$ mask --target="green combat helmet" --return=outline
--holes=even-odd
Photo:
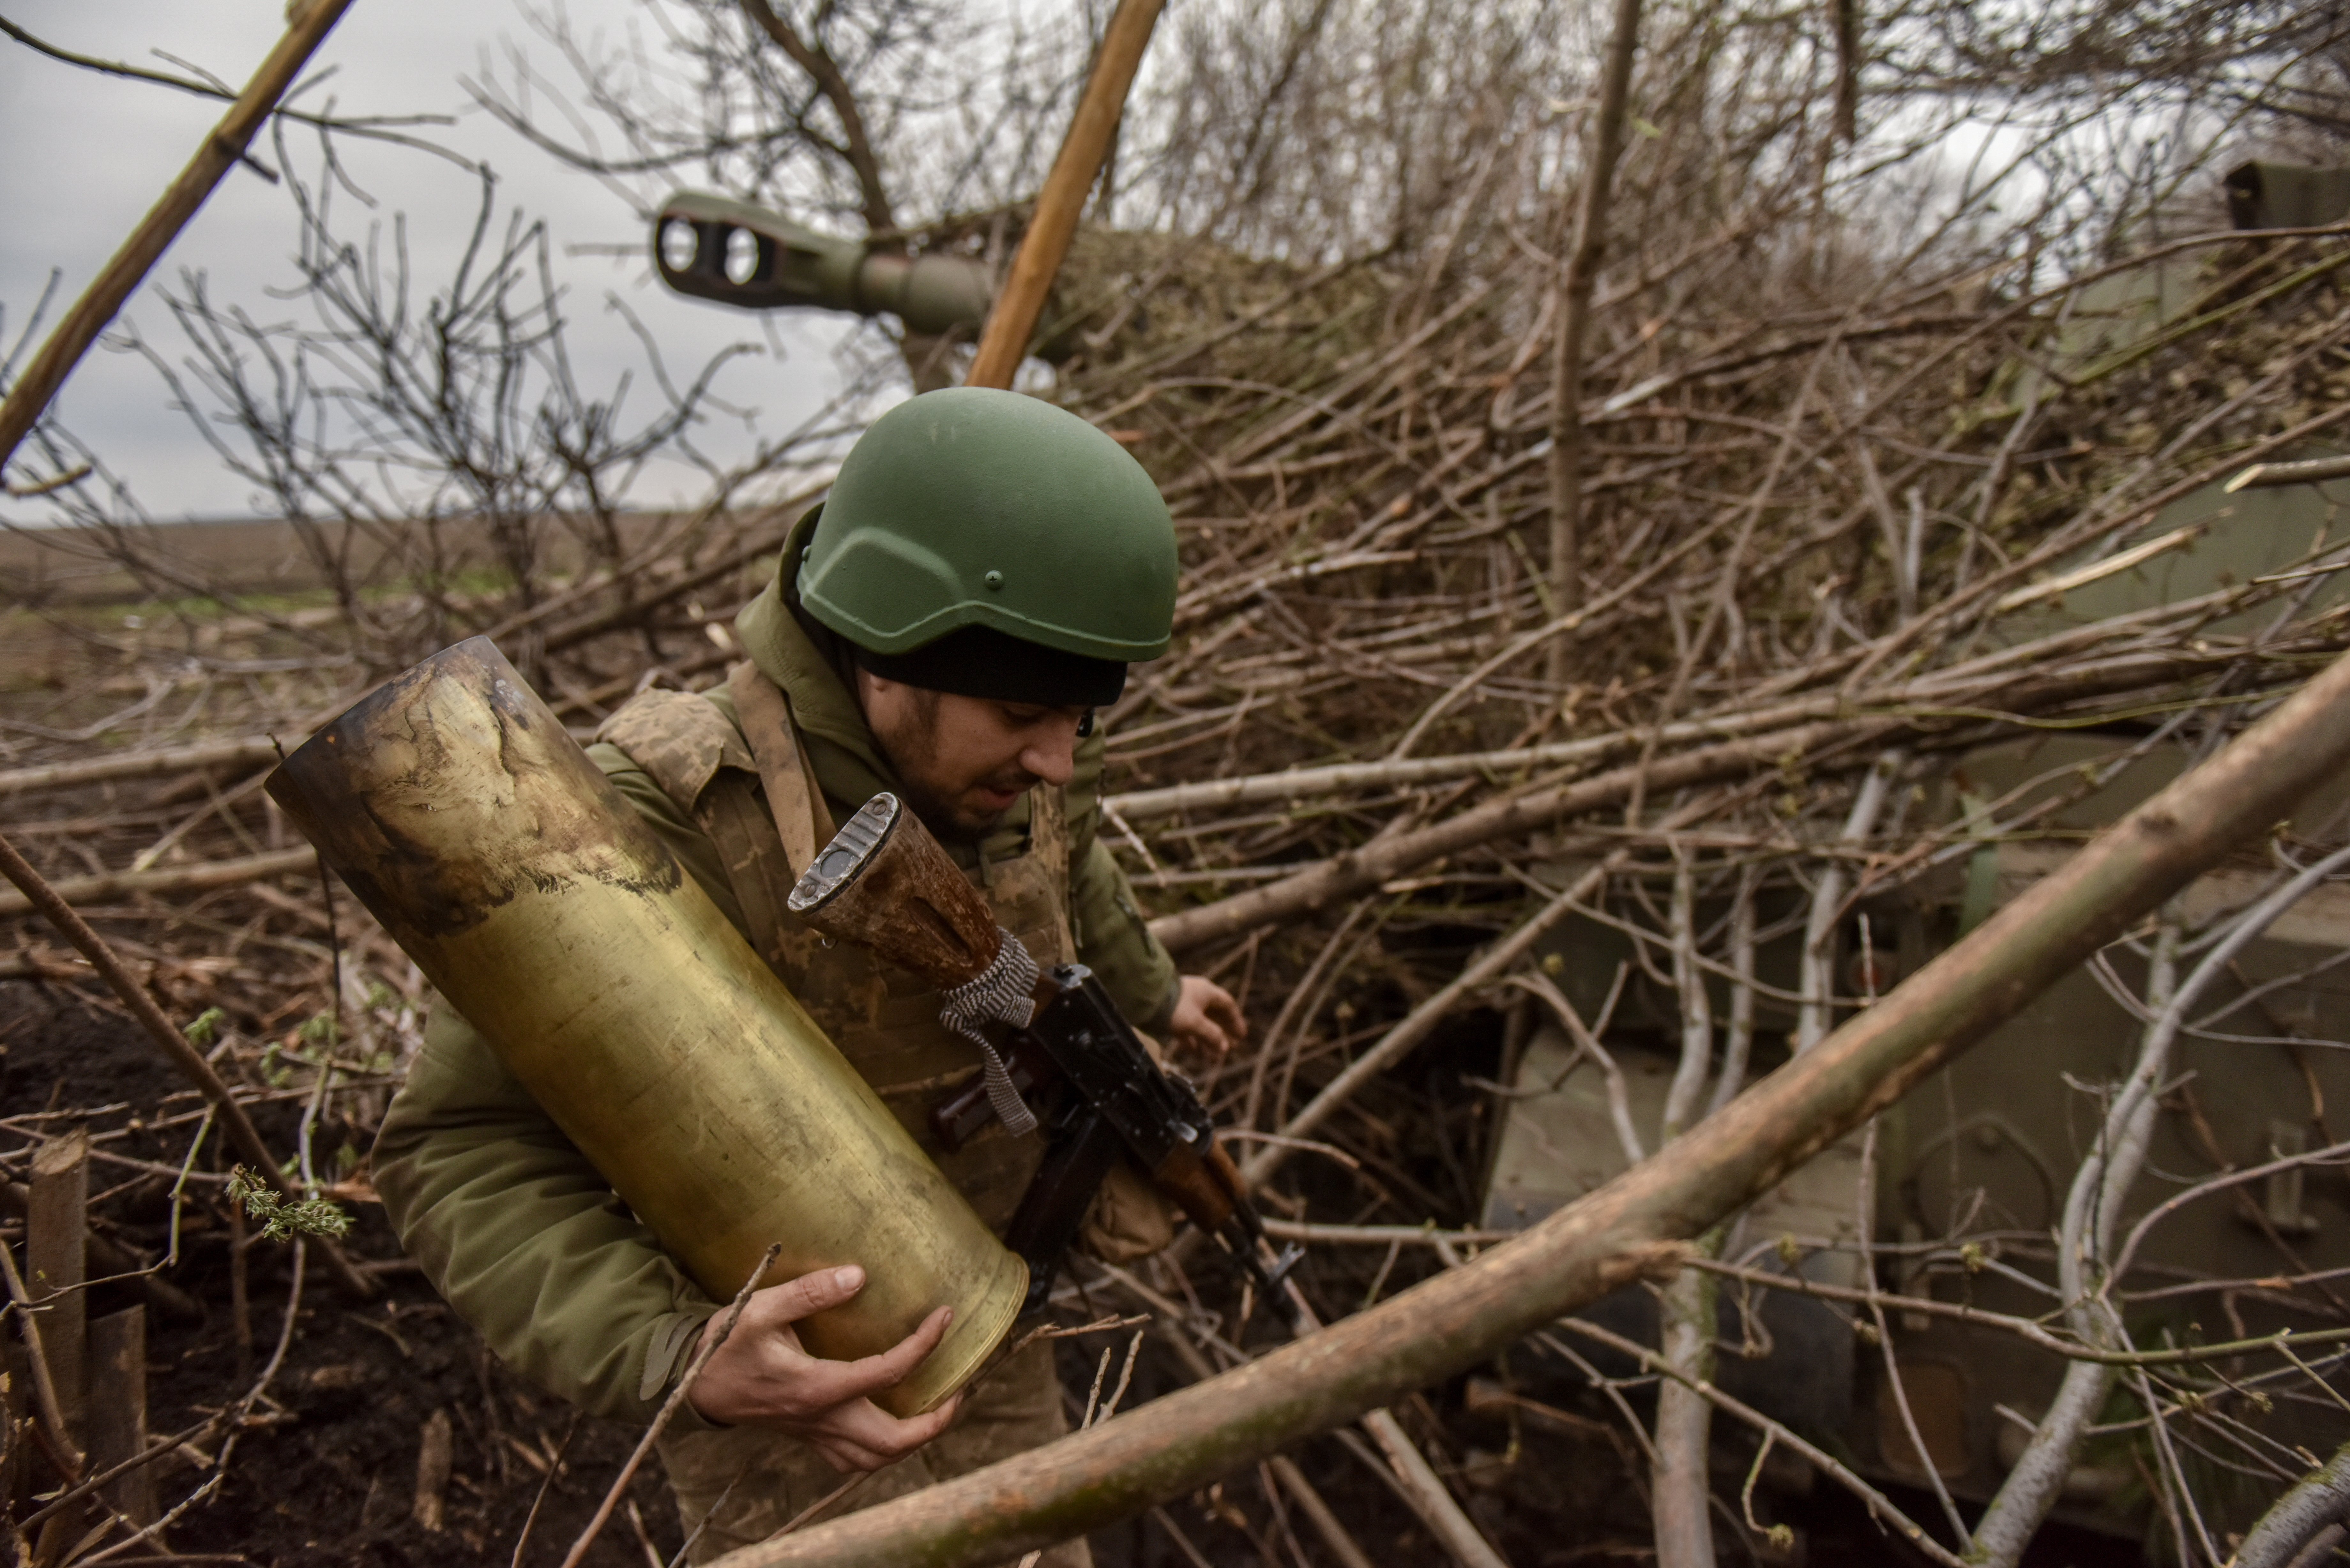
[[[1170,512],[1147,472],[1124,448],[1079,417],[1038,400],[1006,390],[960,387],[920,395],[889,410],[860,437],[843,464],[803,557],[796,587],[810,615],[860,650],[860,661],[882,674],[886,665],[956,634],[1000,648],[1003,639],[1116,669],[1160,656],[1170,644],[1177,577],[1177,545]]]

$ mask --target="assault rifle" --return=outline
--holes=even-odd
[[[1100,1184],[1123,1152],[1250,1276],[1260,1294],[1294,1312],[1284,1281],[1301,1253],[1295,1246],[1276,1255],[1230,1156],[1218,1146],[1212,1119],[1185,1079],[1157,1063],[1090,970],[1077,963],[1041,971],[1017,938],[999,928],[989,907],[919,820],[887,792],[868,801],[815,857],[787,901],[791,911],[827,937],[859,942],[939,988],[947,996],[942,1019],[974,1039],[989,1061],[986,1075],[935,1106],[930,1122],[941,1147],[956,1151],[997,1117],[1017,1124],[1032,1096],[1045,1103],[1046,1158],[1024,1197],[1004,1240],[1031,1267],[1028,1311],[1039,1308]]]

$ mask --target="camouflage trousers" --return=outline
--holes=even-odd
[[[687,1532],[718,1509],[689,1554],[697,1566],[769,1537],[848,1478],[833,1468],[814,1447],[776,1432],[744,1427],[662,1435],[659,1449]],[[1049,1442],[1067,1430],[1051,1341],[1031,1345],[1003,1365],[968,1397],[953,1425],[931,1443],[871,1476],[847,1501],[847,1511],[884,1502]],[[1045,1551],[1037,1568],[1092,1568],[1087,1544],[1079,1539]]]

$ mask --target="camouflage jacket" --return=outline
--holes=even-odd
[[[642,1420],[658,1406],[702,1323],[716,1309],[499,1062],[484,1039],[452,1010],[442,1004],[379,1133],[373,1158],[373,1180],[401,1241],[436,1287],[507,1364],[541,1386],[597,1415]],[[850,692],[837,651],[792,613],[780,576],[737,621],[739,639],[759,670],[785,691],[829,810],[842,822],[876,792],[897,787]],[[1162,1029],[1177,996],[1174,962],[1148,931],[1125,877],[1097,833],[1104,741],[1098,733],[1081,743],[1066,795],[1070,839],[1070,917],[1080,959],[1098,971],[1120,1005],[1147,1030]],[[744,923],[713,844],[624,752],[599,742],[588,753],[739,929]],[[1025,836],[1028,805],[1024,798],[988,842],[954,851],[967,867],[1017,852]],[[723,689],[709,695],[731,722],[735,717]]]

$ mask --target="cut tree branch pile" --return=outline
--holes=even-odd
[[[1575,1410],[1550,1410],[1549,1441],[1609,1434],[1555,1471],[1597,1478],[1573,1505],[1607,1549],[1704,1567],[1624,1509],[1658,1456],[1644,1394],[1581,1356],[1559,1315],[1614,1285],[1672,1273],[1685,1247],[2066,973],[2089,963],[2125,1016],[2161,1012],[2137,992],[2136,926],[2162,898],[2290,877],[2338,849],[2343,824],[2293,800],[2350,748],[2350,565],[2338,521],[2293,485],[2334,479],[2350,400],[2350,233],[2315,223],[2254,236],[2225,227],[2217,176],[2231,141],[2129,181],[2081,166],[2083,126],[2150,123],[2127,84],[2217,92],[2220,62],[2334,58],[2344,25],[2303,9],[2197,4],[2045,54],[1980,7],[1934,7],[1893,40],[1861,8],[1614,7],[1625,48],[1507,9],[1336,3],[1168,14],[1086,206],[1021,381],[1083,413],[1135,453],[1168,496],[1184,566],[1172,648],[1105,713],[1098,834],[1160,941],[1238,996],[1253,1025],[1223,1061],[1187,1061],[1283,1234],[1307,1239],[1300,1277],[1329,1328],[1272,1349],[1239,1288],[1199,1246],[1101,1275],[1157,1314],[1121,1413],[1051,1449],[730,1561],[998,1561],[1141,1511],[1193,1561],[1409,1539],[1470,1500],[1503,1560],[1555,1543],[1560,1517],[1476,1422],[1549,1407],[1415,1392],[1501,1355],[1542,1355],[1576,1379]],[[464,271],[414,278],[340,231],[284,142],[301,228],[290,326],[241,315],[186,278],[167,304],[185,344],[140,341],[165,380],[256,492],[304,564],[269,592],[165,531],[53,415],[15,449],[8,503],[138,597],[76,603],[58,584],[3,583],[13,683],[0,692],[0,805],[9,839],[73,919],[0,888],[0,998],[45,1042],[75,1009],[152,1048],[179,1038],[204,1068],[197,1091],[51,1105],[11,1040],[0,1195],[62,1117],[91,1127],[93,1168],[119,1174],[95,1206],[106,1253],[141,1269],[175,1249],[183,1210],[221,1210],[220,1144],[371,1216],[362,1153],[417,1049],[431,997],[253,784],[322,716],[435,649],[486,632],[579,735],[649,685],[703,689],[743,657],[734,616],[775,577],[784,540],[881,390],[954,345],[867,332],[837,404],[729,467],[694,448],[725,357],[627,424],[572,378],[547,236],[484,193]],[[2244,1189],[2323,1161],[2213,1144],[2188,1190],[2241,1203],[2266,1273],[2159,1272],[2131,1236],[2109,1291],[2120,1328],[2081,1350],[2138,1405],[2112,1432],[2174,1542],[2218,1541],[2189,1438],[2278,1496],[2310,1470],[2255,1399],[2330,1410],[2334,1343],[2246,1331],[2225,1376],[2135,1327],[2134,1303],[2207,1290],[2216,1301],[2350,1322],[2326,1269]],[[934,210],[974,215],[901,228],[932,165],[890,140],[917,110],[853,17],[745,2],[696,11],[711,80],[781,95],[839,217],[907,249],[1016,254],[1035,181],[993,191],[969,169]],[[1516,1240],[1496,1244],[1482,1188],[1541,1030],[1597,1069],[1613,1142],[1659,1152]],[[1968,1320],[2057,1363],[2064,1275],[2031,1226],[1859,1242],[1854,1280],[1809,1303],[1894,1326],[1928,1265],[2033,1293]],[[2198,1040],[2272,1042],[2317,1085],[2332,1063],[2248,981]],[[511,1456],[442,1413],[432,1508],[458,1515]],[[1781,1441],[1752,1401],[1677,1398],[1681,1447]],[[2341,1514],[2331,1469],[2249,1539],[2263,1562]],[[702,154],[639,119],[608,178],[665,178]],[[710,477],[695,504],[656,514],[626,504],[656,457]],[[1563,932],[1620,937],[1628,957],[1597,994],[1564,970]],[[1669,1128],[1627,1097],[1633,1052],[1679,1061]],[[1990,115],[2013,122],[1954,187],[1937,149]],[[1709,1280],[1765,1294],[1768,1256],[1725,1251]],[[1386,1408],[1402,1449],[1312,1437]],[[708,150],[730,179],[777,149],[783,130]],[[1858,1459],[1821,1472],[1890,1510],[1887,1479]],[[1148,1397],[1151,1366],[1232,1369],[1177,1394]],[[1761,1550],[1752,1480],[1716,1533]],[[240,1229],[231,1321],[256,1361]],[[369,1281],[400,1265],[388,1237],[350,1260]],[[2014,759],[2028,782],[1985,785],[1977,759]]]
[[[729,1554],[727,1568],[767,1568],[791,1563],[942,1567],[991,1561],[1099,1528],[1484,1360],[1557,1317],[1631,1280],[1676,1272],[1683,1242],[1744,1206],[1994,1027],[2251,836],[2271,826],[2350,759],[2350,657],[2338,660],[2217,757],[2147,803],[1903,985],[1711,1117],[1708,1126],[1471,1263],[1212,1381],[1130,1412],[1124,1420],[775,1543]]]

